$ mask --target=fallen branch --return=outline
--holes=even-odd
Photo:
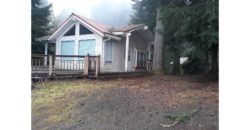
[[[171,127],[177,124],[178,123],[180,122],[178,121],[177,121],[173,122],[174,123],[167,125],[163,124],[159,124],[163,127]]]

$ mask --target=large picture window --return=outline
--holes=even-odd
[[[71,40],[73,41],[62,41],[61,44],[61,55],[74,55],[74,45],[75,41]]]
[[[78,50],[79,48],[78,53],[80,55],[87,55],[87,54],[91,55],[95,55],[96,42],[95,39],[91,39],[87,40],[81,40],[79,41],[79,45]]]
[[[61,44],[61,55],[74,55],[74,46],[75,48],[74,44],[75,46],[75,41],[71,40],[73,41],[62,41]],[[66,57],[61,59],[68,60],[73,59],[71,58]]]
[[[105,63],[112,63],[112,42],[110,41],[106,42],[105,43]]]

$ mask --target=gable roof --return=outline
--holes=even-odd
[[[131,31],[134,31],[142,28],[146,26],[143,24],[130,25],[121,27],[114,27],[102,24],[87,18],[76,14],[74,13],[73,13],[53,32],[49,38],[49,40],[57,33],[70,21],[72,17],[75,18],[81,22],[84,23],[91,28],[96,32],[102,36],[105,36],[105,34],[115,35],[114,32],[118,32],[127,33]]]
[[[96,22],[92,20],[82,16],[78,15],[74,13],[72,13],[72,15],[78,17],[80,19],[93,27],[103,33],[109,33],[109,29],[112,27],[110,26],[99,23]]]

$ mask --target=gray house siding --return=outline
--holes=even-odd
[[[112,44],[113,58],[112,63],[105,63],[104,61],[103,67],[101,71],[104,72],[124,72],[125,70],[125,51],[126,39],[125,37],[120,41],[112,40]],[[135,54],[135,50],[138,50],[145,51],[145,53],[148,49],[148,45],[149,45],[139,33],[135,31],[136,32],[132,32],[129,41],[129,48],[131,51],[131,58],[130,60],[132,65],[129,71],[133,71],[134,63],[135,58],[136,58]]]

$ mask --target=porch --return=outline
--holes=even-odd
[[[145,69],[137,69],[133,72],[101,72],[100,69],[100,56],[87,55],[83,56],[77,55],[47,55],[33,54],[32,57],[32,81],[36,82],[46,80],[62,78],[97,78],[99,79],[108,78],[123,77],[140,76],[148,75],[152,68],[152,62],[148,61]]]

